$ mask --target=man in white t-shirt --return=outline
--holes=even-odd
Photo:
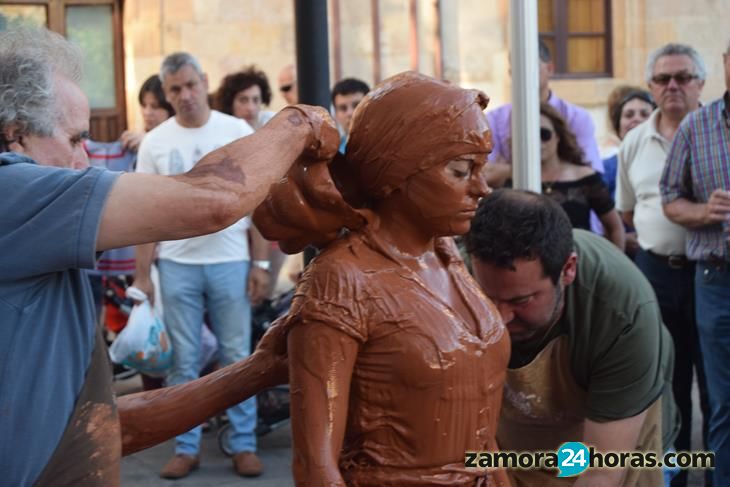
[[[250,351],[251,321],[249,291],[258,287],[255,283],[265,280],[268,287],[267,262],[254,260],[251,267],[247,233],[250,223],[248,217],[212,235],[159,243],[160,292],[174,357],[172,369],[167,379],[168,385],[185,383],[198,378],[201,343],[201,325],[206,311],[219,344],[221,365],[225,366],[248,356]],[[254,132],[245,121],[210,109],[208,102],[208,81],[196,59],[188,53],[175,53],[166,57],[162,64],[160,76],[167,101],[174,107],[177,114],[149,132],[142,141],[138,155],[137,171],[165,175],[181,174],[188,171],[206,154],[232,141]],[[256,454],[256,402],[253,398],[227,410],[233,432],[230,436],[230,447],[235,454],[233,460],[235,471],[242,476],[258,476],[262,471],[262,465]],[[165,478],[182,478],[198,467],[201,429],[198,427],[176,438],[175,455],[159,474]],[[135,286],[149,293],[153,292],[149,274],[156,243],[137,246],[137,265]]]

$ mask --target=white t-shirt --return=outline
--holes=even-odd
[[[210,152],[239,138],[252,134],[253,130],[245,121],[216,111],[211,111],[210,117],[206,124],[197,128],[182,127],[173,116],[145,135],[139,149],[137,160],[137,172],[165,175],[176,175],[189,171],[201,159]],[[233,225],[214,234],[175,241],[160,242],[159,257],[186,264],[210,264],[246,260],[250,260],[247,233],[250,218],[246,217]]]
[[[656,109],[648,119],[627,134],[619,149],[617,175],[616,204],[618,211],[634,211],[633,219],[640,247],[664,256],[685,254],[687,230],[669,220],[663,213],[659,184],[671,143],[656,130],[660,111]]]

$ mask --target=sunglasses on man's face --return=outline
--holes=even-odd
[[[285,93],[290,91],[293,87],[293,84],[290,84],[286,85],[280,86],[280,91]]]
[[[550,141],[553,135],[553,131],[549,129],[545,128],[540,128],[540,138],[542,142],[546,142]]]
[[[665,73],[656,74],[650,79],[654,84],[665,86],[669,84],[672,79],[674,79],[678,85],[686,85],[691,81],[698,78],[697,74],[693,74],[685,72],[671,74]]]

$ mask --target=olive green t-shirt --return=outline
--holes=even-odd
[[[599,422],[613,421],[634,416],[646,409],[662,395],[664,447],[670,447],[680,426],[671,386],[674,363],[674,351],[672,339],[662,320],[660,310],[652,287],[635,265],[608,240],[583,230],[574,230],[575,249],[578,256],[576,280],[565,289],[565,307],[561,318],[550,331],[536,342],[521,344],[519,348],[513,343],[511,367],[518,366],[530,361],[547,343],[558,336],[567,334],[570,342],[572,372],[577,384],[587,391],[586,412],[589,419]]]

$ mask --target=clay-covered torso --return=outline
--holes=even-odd
[[[359,342],[360,346],[352,377],[346,433],[340,460],[342,474],[349,485],[456,485],[475,482],[473,473],[464,472],[464,451],[496,449],[495,434],[509,352],[508,336],[495,307],[488,301],[468,274],[449,238],[437,240],[437,252],[446,264],[454,285],[473,315],[479,317],[476,335],[444,299],[429,289],[428,284],[402,264],[366,229],[332,243],[310,266],[302,278],[288,320],[291,327],[318,321],[335,328]]]

